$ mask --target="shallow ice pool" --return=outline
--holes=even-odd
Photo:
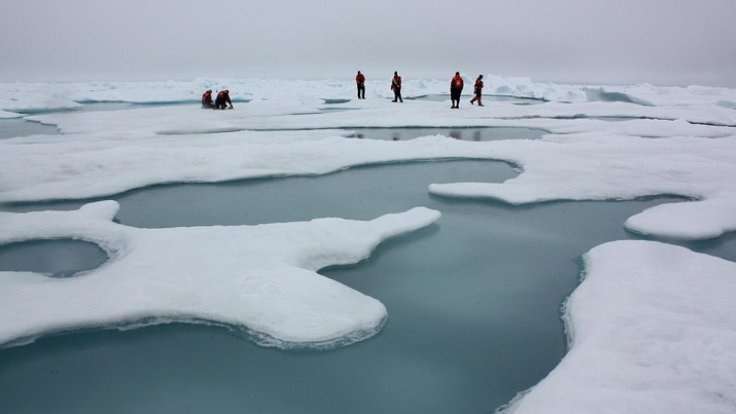
[[[33,122],[20,118],[16,118],[14,119],[0,119],[0,139],[6,138],[21,137],[39,134],[51,135],[55,135],[60,133],[58,128],[53,125],[48,125],[37,122]]]
[[[517,127],[458,127],[454,128],[450,127],[433,128],[423,127],[408,127],[404,128],[350,128],[349,132],[346,136],[350,138],[369,139],[392,140],[396,141],[401,140],[407,140],[425,136],[438,135],[443,135],[455,139],[473,141],[484,141],[514,139],[539,139],[548,132],[541,129]]]
[[[95,269],[107,260],[107,254],[96,244],[84,241],[68,239],[51,239],[47,240],[36,240],[12,243],[0,246],[0,271],[30,271],[44,274],[53,277],[69,277],[84,271]]]
[[[259,347],[221,327],[174,324],[121,332],[114,330],[89,330],[42,338],[30,345],[0,350],[0,412],[225,412],[240,411],[264,413],[489,413],[544,377],[565,354],[565,338],[560,317],[560,303],[576,286],[580,270],[580,254],[605,241],[635,237],[622,230],[626,217],[664,200],[645,200],[625,202],[564,202],[515,207],[493,202],[452,200],[428,195],[427,185],[434,182],[467,181],[501,181],[516,174],[506,163],[458,160],[365,166],[318,177],[298,177],[241,181],[217,184],[159,186],[133,191],[114,197],[122,204],[118,218],[122,224],[143,227],[250,224],[302,220],[326,216],[365,219],[422,205],[442,211],[439,223],[421,231],[383,243],[367,261],[353,266],[323,269],[322,273],[384,302],[389,312],[388,323],[378,335],[361,343],[330,351],[283,351]],[[72,208],[84,202],[1,206],[16,211],[52,208]],[[703,250],[734,252],[732,237],[715,245],[701,245]]]

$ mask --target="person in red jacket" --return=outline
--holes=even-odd
[[[217,95],[215,102],[215,109],[226,109],[226,106],[229,105],[229,109],[233,109],[232,101],[229,95],[229,90],[221,90]]]
[[[473,105],[476,100],[478,102],[478,106],[483,106],[481,102],[481,96],[482,90],[484,86],[482,79],[483,79],[483,75],[479,75],[475,82],[474,87],[474,98],[469,102]]]
[[[202,108],[210,109],[214,108],[214,105],[212,95],[212,89],[207,89],[202,96]]]
[[[398,99],[398,101],[403,103],[403,100],[401,96],[401,85],[402,83],[401,78],[398,74],[396,70],[392,79],[391,90],[393,90],[395,96],[393,101],[391,102],[397,102]]]
[[[450,83],[450,92],[452,104],[451,109],[458,109],[460,100],[461,93],[464,85],[464,82],[458,71],[452,79]]]
[[[356,81],[357,87],[358,99],[365,99],[365,76],[359,71],[358,71],[355,79]]]

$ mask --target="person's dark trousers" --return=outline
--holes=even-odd
[[[357,87],[358,99],[365,99],[365,88],[364,84],[358,84]]]
[[[459,108],[459,103],[461,95],[462,90],[460,89],[451,88],[451,95],[452,107],[455,108]]]
[[[395,98],[394,98],[393,102],[397,102],[398,101],[403,103],[403,100],[401,96],[401,92],[400,89],[394,89]]]

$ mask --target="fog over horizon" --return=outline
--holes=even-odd
[[[471,76],[481,73],[566,83],[612,84],[703,85],[736,87],[736,0],[649,0],[645,1],[567,0],[544,2],[529,0],[459,0],[455,1],[383,0],[356,2],[341,0],[315,0],[306,2],[273,0],[267,2],[224,0],[217,2],[160,0],[153,2],[131,0],[124,2],[81,0],[0,0],[0,81],[164,80],[168,79],[227,78],[350,79],[360,69],[369,80],[388,79],[396,69],[406,78],[449,78],[456,70]]]

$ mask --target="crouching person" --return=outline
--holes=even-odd
[[[221,90],[217,95],[215,102],[215,109],[233,109],[232,101],[229,94],[229,90]]]
[[[212,89],[207,89],[202,96],[202,108],[209,109],[213,109],[215,105],[214,106],[212,95]]]

